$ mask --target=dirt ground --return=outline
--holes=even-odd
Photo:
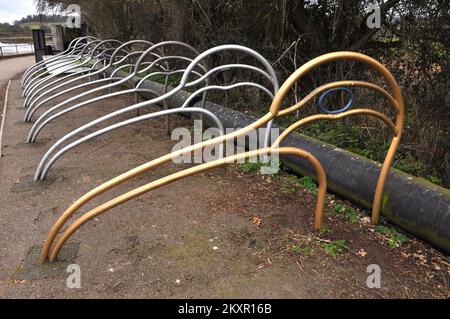
[[[11,84],[8,111],[2,145],[0,192],[0,297],[5,298],[240,298],[445,298],[449,296],[450,274],[450,260],[427,245],[411,237],[399,247],[389,248],[387,236],[375,230],[361,210],[353,221],[333,210],[336,204],[351,205],[332,195],[328,197],[324,231],[319,234],[312,232],[315,198],[314,191],[303,188],[292,175],[285,173],[274,176],[266,176],[244,170],[242,166],[234,165],[181,180],[118,206],[85,225],[71,237],[62,252],[61,261],[40,267],[37,261],[39,250],[52,223],[72,202],[99,184],[129,169],[169,152],[174,142],[165,133],[164,118],[121,129],[83,145],[63,156],[50,172],[48,181],[32,182],[38,162],[49,146],[65,133],[98,116],[132,103],[131,97],[119,98],[90,106],[64,116],[43,130],[36,144],[26,144],[25,140],[32,123],[22,123],[23,113],[18,77]],[[132,180],[100,196],[80,211],[77,215],[124,192],[180,169],[181,165],[169,164]],[[77,263],[81,270],[81,289],[70,289],[66,287],[67,265]],[[369,289],[366,284],[369,264],[378,264],[381,269],[381,289]],[[327,248],[339,240],[347,242],[334,257]],[[173,127],[192,125],[189,119],[173,117]]]

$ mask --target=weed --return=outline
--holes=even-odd
[[[333,211],[338,214],[346,216],[350,221],[351,223],[355,223],[358,219],[358,216],[355,209],[352,207],[339,203],[335,203],[333,207]]]
[[[261,167],[265,165],[264,163],[257,161],[259,162],[247,162],[240,164],[240,168],[246,173],[249,173],[258,171],[262,168]]]
[[[332,256],[337,256],[335,255],[340,254],[349,249],[346,241],[344,240],[339,240],[332,242],[323,244],[322,247],[324,249],[325,253]]]
[[[327,226],[325,225],[323,225],[320,230],[320,233],[324,235],[327,235],[331,233],[331,229]]]
[[[408,242],[408,238],[403,234],[397,231],[396,229],[381,225],[379,225],[375,227],[375,231],[379,233],[388,237],[387,243],[386,243],[388,247],[392,249],[401,246],[402,244],[406,244]]]
[[[281,187],[284,192],[289,193],[294,193],[296,192],[299,185],[298,179],[296,176],[292,175],[283,175],[279,177],[280,179]]]
[[[299,181],[300,186],[301,186],[310,192],[316,194],[317,192],[317,186],[315,182],[312,178],[308,176],[305,176],[299,179]]]
[[[352,207],[347,207],[346,214],[347,218],[349,219],[351,223],[356,223],[358,219],[358,216],[355,209]]]
[[[293,245],[292,248],[292,252],[300,254],[310,255],[314,254],[314,249],[310,247],[302,247],[297,245]]]

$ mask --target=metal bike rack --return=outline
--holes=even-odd
[[[86,105],[111,97],[108,94],[90,99],[81,103],[77,104],[51,116],[48,116],[56,110],[76,100],[96,92],[115,87],[117,87],[124,83],[132,80],[134,76],[144,73],[156,66],[161,67],[161,64],[166,63],[166,60],[186,60],[191,61],[191,59],[180,56],[174,56],[160,57],[151,62],[149,66],[141,70],[139,68],[146,57],[150,56],[158,50],[160,51],[164,46],[169,46],[173,45],[180,46],[189,50],[197,55],[197,51],[189,45],[178,41],[165,41],[152,46],[143,53],[140,57],[133,72],[132,73],[116,82],[99,87],[80,94],[56,105],[43,114],[36,122],[31,129],[28,138],[28,142],[34,142],[38,134],[43,128],[47,124],[53,120],[63,115]],[[129,94],[131,91],[123,91],[119,94]]]
[[[105,83],[106,82],[117,81],[121,80],[118,78],[114,78],[113,75],[106,77],[105,71],[112,67],[116,67],[120,64],[125,62],[131,57],[138,52],[132,52],[128,53],[118,61],[113,61],[114,59],[109,58],[109,63],[105,65],[101,68],[87,74],[83,74],[76,78],[51,88],[47,91],[42,93],[33,103],[31,103],[25,114],[25,121],[30,121],[34,113],[42,106],[55,98],[68,93],[75,90],[89,86]],[[44,96],[60,88],[69,84],[83,80],[84,79],[88,79],[88,82],[70,87],[70,88],[60,91],[36,104],[35,103]],[[96,75],[102,75],[105,77],[99,80],[91,81],[91,78]],[[95,63],[92,67],[93,71],[95,68],[97,63],[102,63],[106,59],[102,59]],[[153,45],[152,43],[145,41],[139,41],[142,43],[144,42],[149,45]],[[114,51],[120,50],[120,51],[124,50],[122,45],[121,48],[115,49]],[[112,50],[113,49],[108,49],[104,51]],[[134,40],[133,43],[137,43]]]
[[[75,51],[80,47],[83,47],[82,41],[94,40],[96,38],[89,36],[85,36],[87,37],[82,37],[76,38],[70,42],[68,48],[64,51],[51,57],[46,60],[41,61],[33,65],[27,69],[24,73],[22,77],[21,84],[23,90],[30,78],[31,78],[40,70],[44,68],[50,64],[55,63],[59,60],[67,58],[72,56]]]
[[[87,66],[94,62],[90,69],[83,69],[79,71],[71,73],[61,78],[57,82],[62,82],[62,81],[66,80],[71,77],[78,77],[77,79],[73,79],[68,81],[66,81],[57,86],[58,88],[64,85],[69,84],[79,79],[79,75],[83,75],[92,72],[91,76],[96,74],[101,73],[97,67],[98,64],[103,63],[109,57],[108,52],[116,50],[113,48],[103,48],[100,53],[94,55],[96,51],[98,51],[100,46],[104,46],[104,43],[99,43],[96,48],[92,51],[87,62]],[[52,87],[38,96],[34,100],[30,97],[28,103],[28,107],[32,107],[34,103],[35,103],[44,96],[49,93],[56,89],[56,87]],[[42,87],[34,96],[38,93],[44,90]],[[51,84],[57,83],[55,82]]]
[[[84,58],[84,54],[89,52],[93,50],[93,45],[100,42],[100,40],[94,40],[79,48],[75,49],[73,56],[69,56],[47,64],[34,77],[30,78],[26,84],[23,89],[23,97],[27,97],[34,91],[34,87],[49,80],[48,77],[58,75],[68,68],[80,62]],[[28,102],[26,99],[27,103],[24,103],[24,108]]]
[[[382,166],[376,189],[372,210],[372,222],[376,223],[378,219],[382,193],[389,168],[391,164],[402,134],[404,122],[404,109],[403,100],[400,89],[395,79],[386,67],[374,59],[361,53],[351,52],[335,52],[320,56],[304,64],[287,79],[277,93],[270,107],[269,112],[258,120],[244,128],[229,134],[211,139],[182,149],[160,157],[126,172],[97,187],[80,198],[63,213],[51,228],[45,243],[41,251],[40,262],[43,263],[48,258],[50,262],[56,259],[60,250],[71,235],[84,224],[93,218],[135,197],[184,177],[232,162],[239,158],[247,158],[250,154],[258,155],[266,153],[295,154],[303,157],[310,161],[317,170],[319,185],[319,194],[314,229],[318,230],[320,226],[326,187],[326,177],[320,164],[312,154],[293,148],[278,147],[280,143],[288,134],[304,124],[319,119],[337,119],[347,116],[358,114],[365,114],[381,119],[390,127],[394,134],[392,141],[385,160]],[[267,125],[271,120],[295,111],[305,106],[317,96],[325,91],[339,87],[360,87],[373,90],[381,94],[391,103],[396,113],[395,123],[379,112],[369,109],[361,109],[351,110],[338,114],[328,114],[312,115],[293,124],[274,143],[271,147],[232,156],[196,166],[190,168],[159,179],[115,198],[87,212],[66,228],[50,252],[57,234],[72,215],[81,207],[93,198],[118,185],[151,169],[169,162],[174,158],[186,154],[190,154],[194,151],[208,146],[217,145],[243,135],[254,129]],[[320,65],[339,60],[353,60],[367,64],[374,69],[387,80],[392,95],[382,88],[369,82],[344,80],[328,83],[316,88],[297,103],[285,109],[281,109],[281,104],[295,83],[300,80],[303,76]],[[185,75],[183,77],[181,83],[186,83]],[[201,54],[197,59],[203,58],[205,54]],[[185,74],[190,72],[188,67]]]
[[[53,81],[39,88],[36,88],[33,93],[28,96],[24,103],[24,107],[28,107],[28,110],[33,108],[34,104],[38,102],[42,97],[58,88],[91,76],[101,73],[103,71],[96,68],[98,62],[102,62],[106,58],[106,54],[110,51],[115,49],[114,47],[112,48],[105,47],[105,44],[116,44],[121,42],[114,40],[106,40],[100,42],[95,46],[87,57],[85,61],[79,65],[74,66],[73,69],[81,68],[81,70],[73,73],[70,73],[64,76],[60,77]],[[90,68],[84,69],[85,65],[89,65],[90,62],[94,62]],[[59,73],[54,76],[55,78],[63,73]],[[56,86],[52,86],[60,82],[64,82]],[[42,93],[39,95],[37,94]]]
[[[27,96],[24,102],[24,106],[25,108],[31,104],[36,95],[55,84],[77,76],[81,75],[95,71],[92,67],[85,69],[86,64],[88,66],[90,62],[102,57],[103,54],[111,49],[111,47],[114,48],[113,44],[121,44],[121,42],[114,40],[103,40],[105,41],[93,42],[92,41],[91,45],[95,45],[91,50],[89,46],[86,46],[80,54],[79,64],[73,63],[70,66],[52,74],[40,81],[39,81],[30,88]],[[76,70],[73,72],[69,72],[67,75],[66,72]],[[81,68],[81,71],[75,71],[80,68]],[[60,77],[58,76],[65,74],[65,76]],[[55,78],[57,78],[50,82],[49,81]],[[97,51],[100,51],[97,55]],[[88,50],[88,52],[84,51]]]
[[[79,49],[74,52],[80,51],[73,57],[68,57],[51,65],[46,68],[47,70],[35,77],[29,80],[29,81],[23,89],[23,95],[27,97],[38,87],[59,75],[78,67],[77,63],[81,64],[86,55],[96,47],[94,46],[102,40],[94,40],[79,48]],[[28,99],[25,100],[24,107],[27,105]],[[46,76],[42,78],[43,75],[48,75]]]
[[[279,86],[275,73],[269,69],[270,74],[259,68],[251,65],[241,64],[226,64],[214,68],[210,70],[196,80],[185,84],[184,87],[192,87],[200,83],[205,82],[212,76],[216,75],[221,72],[236,69],[241,69],[253,71],[264,77],[272,86],[271,90],[259,84],[252,82],[240,82],[225,86],[215,85],[208,85],[191,94],[181,107],[157,112],[145,115],[139,117],[114,124],[85,136],[78,140],[64,147],[60,150],[51,158],[50,157],[55,150],[66,141],[89,127],[99,124],[97,119],[93,125],[88,124],[68,134],[54,144],[44,156],[39,165],[35,175],[35,179],[45,179],[51,167],[63,154],[77,146],[96,137],[127,125],[171,114],[184,113],[197,113],[204,114],[212,118],[215,123],[219,128],[222,126],[217,118],[209,112],[201,108],[196,108],[188,107],[197,96],[212,90],[220,90],[225,91],[240,87],[253,87],[257,88],[268,95],[272,100]],[[216,54],[227,50],[227,46],[222,46],[221,50],[215,51]],[[145,76],[135,87],[139,88],[146,78]],[[220,145],[220,153],[223,149],[223,145]],[[157,72],[161,75],[165,72]],[[133,108],[134,106],[128,107]]]

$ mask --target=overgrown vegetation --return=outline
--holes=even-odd
[[[405,244],[408,242],[408,238],[403,234],[397,231],[395,228],[382,225],[379,225],[375,227],[375,231],[385,236],[386,236],[387,240],[386,243],[389,248],[394,248],[398,247],[403,244]]]
[[[438,0],[389,0],[385,1],[365,0],[356,1],[344,0],[269,0],[265,1],[253,0],[246,1],[238,0],[157,0],[153,1],[133,0],[79,0],[79,4],[92,33],[103,38],[115,38],[122,40],[141,38],[156,42],[167,39],[184,41],[194,45],[200,51],[225,43],[238,43],[257,50],[272,62],[282,82],[295,70],[304,63],[324,53],[341,50],[351,50],[366,53],[384,63],[393,74],[401,86],[406,108],[406,120],[404,134],[394,165],[400,170],[425,178],[434,183],[450,187],[449,173],[450,167],[448,140],[450,119],[448,90],[449,84],[448,70],[450,58],[449,33],[450,10],[448,1]],[[300,129],[306,134],[378,161],[383,160],[392,136],[379,121],[360,116],[334,123],[326,122],[317,122]],[[386,87],[386,83],[365,65],[343,61],[319,68],[301,79],[288,97],[287,106],[299,100],[317,86],[336,80],[349,79],[366,80]],[[263,94],[251,89],[243,89],[214,95],[218,102],[259,115],[267,111],[269,102]],[[392,109],[384,99],[373,92],[361,89],[354,92],[355,107],[371,107],[393,116]],[[381,28],[369,28],[366,22],[371,12],[366,11],[370,4],[378,4],[381,11]],[[71,0],[38,0],[40,8],[69,5]],[[345,97],[335,93],[327,102],[333,108],[345,104]],[[296,116],[302,117],[319,112],[315,102],[302,109]],[[225,62],[229,57],[223,56],[221,62]],[[293,122],[285,120],[286,124]]]
[[[348,218],[351,223],[356,223],[358,219],[358,216],[356,211],[353,207],[346,205],[342,203],[334,203],[333,208],[333,212],[344,216]]]
[[[335,255],[343,253],[349,249],[347,244],[346,240],[339,240],[328,243],[324,243],[322,246],[322,247],[325,252],[326,253],[332,256],[337,256]]]

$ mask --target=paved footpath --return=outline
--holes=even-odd
[[[27,56],[23,56],[14,58],[0,59],[0,85],[2,85],[4,81],[8,81],[10,79],[14,77],[18,74],[26,70],[30,66],[35,63],[35,58],[32,54]]]

